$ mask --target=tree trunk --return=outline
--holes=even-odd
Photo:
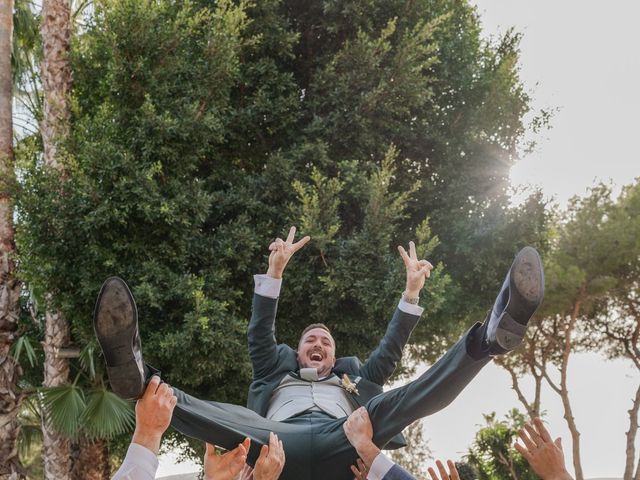
[[[67,384],[69,375],[69,359],[59,358],[57,354],[60,348],[66,346],[69,341],[69,328],[64,318],[58,314],[46,312],[45,337],[43,344],[45,355],[44,378],[43,387],[52,387]],[[45,479],[68,479],[70,470],[70,441],[57,433],[50,425],[45,415],[43,419],[43,452]]]
[[[640,387],[639,385],[631,409],[628,411],[629,415],[629,429],[626,435],[626,460],[623,478],[625,480],[634,480],[634,469],[636,460],[635,443],[638,427],[638,412],[640,405]]]
[[[71,32],[70,25],[70,0],[43,0],[41,31],[43,46],[42,79],[44,98],[43,118],[40,127],[43,143],[45,165],[64,173],[59,157],[59,146],[68,134],[70,113],[68,96],[71,90],[71,72],[69,57]],[[46,311],[46,319],[44,349],[45,350],[44,387],[52,387],[67,383],[69,374],[69,360],[57,357],[58,350],[68,345],[70,337],[69,328],[65,318],[58,312]],[[70,443],[51,428],[47,419],[43,417],[43,453],[46,479],[64,480],[70,477]]]
[[[107,440],[89,440],[83,437],[76,446],[77,452],[77,456],[74,460],[71,472],[71,476],[72,480],[108,480],[110,476],[109,449]]]
[[[19,433],[18,415],[21,397],[18,393],[18,379],[21,373],[20,368],[11,355],[11,347],[15,340],[18,325],[20,284],[15,275],[14,255],[15,251],[13,220],[13,202],[9,193],[11,184],[15,181],[14,158],[12,145],[13,135],[12,110],[12,85],[11,66],[13,23],[13,0],[3,0],[0,4],[0,478],[10,480],[24,479],[24,472],[17,453],[17,440]]]
[[[571,339],[573,330],[574,330],[580,308],[579,300],[574,306],[570,321],[565,330],[564,343],[564,348],[560,370],[561,377],[560,382],[560,394],[564,410],[564,417],[567,423],[572,439],[573,466],[574,466],[576,480],[584,480],[584,477],[581,465],[580,444],[580,435],[572,411],[567,383],[567,378],[569,359],[571,348]]]
[[[70,22],[70,0],[43,0],[41,31],[43,46],[42,79],[44,98],[43,118],[40,127],[43,143],[45,165],[61,169],[61,164],[58,154],[58,144],[68,135],[70,114],[69,103],[69,95],[71,91],[72,77],[69,57],[71,33]]]

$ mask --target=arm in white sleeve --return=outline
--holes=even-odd
[[[135,443],[131,443],[124,460],[121,466],[112,478],[112,480],[154,480],[159,464],[157,456],[152,452],[146,448]]]
[[[403,299],[399,300],[398,308],[402,311],[412,315],[421,316],[425,308],[419,306],[416,304],[412,304],[407,302]]]
[[[276,299],[279,297],[281,287],[282,283],[282,279],[277,279],[269,276],[265,274],[254,275],[255,288],[254,292],[259,295],[265,297]]]
[[[369,472],[367,478],[369,480],[382,480],[384,477],[393,466],[394,462],[385,455],[384,453],[380,452],[375,458],[370,467]]]

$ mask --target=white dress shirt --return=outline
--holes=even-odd
[[[371,465],[367,478],[369,480],[382,480],[384,477],[393,466],[394,462],[385,455],[384,453],[380,452],[375,458]]]
[[[277,279],[264,274],[260,274],[258,275],[254,275],[255,289],[256,294],[269,298],[278,299],[280,292],[282,283],[282,279]],[[424,308],[414,304],[409,303],[401,299],[398,305],[399,310],[412,315],[421,316],[424,310]]]
[[[118,470],[112,478],[112,480],[154,480],[159,464],[157,456],[150,450],[136,443],[131,443],[127,451],[124,461]]]

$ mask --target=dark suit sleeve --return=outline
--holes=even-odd
[[[383,480],[416,480],[416,478],[397,464],[395,464],[386,474],[383,478]]]
[[[372,353],[360,370],[360,376],[380,385],[384,385],[394,371],[402,356],[403,349],[407,342],[420,317],[416,315],[409,314],[397,308],[388,326],[385,334],[382,340],[378,346]]]
[[[277,345],[275,335],[275,322],[277,307],[277,299],[273,299],[256,294],[253,295],[252,314],[248,329],[248,341],[249,351],[253,372],[253,379],[256,380],[265,377],[277,366],[278,358]]]

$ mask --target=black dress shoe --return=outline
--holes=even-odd
[[[132,294],[124,281],[117,277],[110,277],[104,283],[98,296],[93,319],[96,336],[104,354],[109,379],[112,389],[116,394],[125,399],[138,399],[144,391],[146,378],[146,369],[142,358],[141,343],[138,330],[137,309]]]
[[[507,274],[487,321],[485,339],[489,354],[493,356],[503,354],[516,348],[522,341],[525,335],[528,322],[542,302],[544,291],[544,276],[542,263],[538,253],[533,247],[524,247],[516,256],[512,265]]]

